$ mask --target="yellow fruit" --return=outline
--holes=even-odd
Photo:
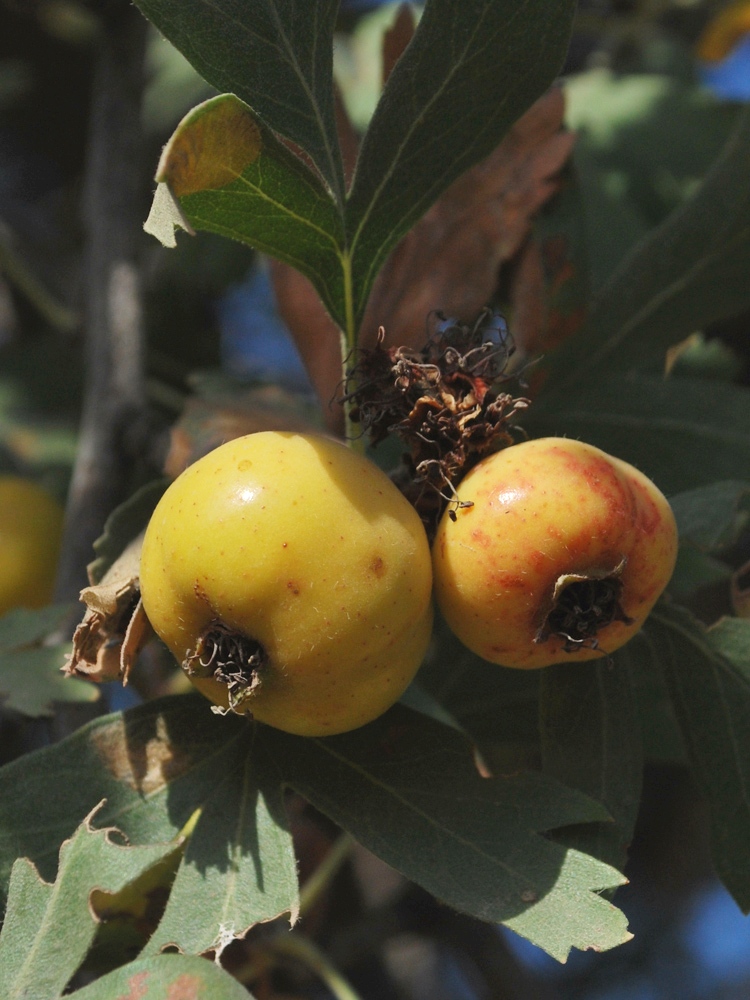
[[[31,481],[15,475],[2,475],[0,479],[0,615],[16,607],[34,608],[43,606],[51,601],[62,533],[63,511],[56,501]]]
[[[669,504],[653,482],[635,468],[585,443],[559,438],[546,438],[515,445],[485,459],[467,475],[458,488],[460,499],[474,503],[442,518],[433,547],[435,597],[450,627],[466,646],[487,660],[510,667],[533,668],[600,657],[615,651],[637,632],[672,575],[677,551],[677,528]]]
[[[381,470],[343,445],[321,436],[262,431],[226,443],[185,470],[166,491],[147,528],[141,562],[141,593],[149,620],[196,685],[212,701],[286,731],[303,735],[327,735],[354,729],[383,713],[405,690],[422,660],[431,632],[431,560],[427,539],[417,514]]]

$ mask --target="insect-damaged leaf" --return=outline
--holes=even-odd
[[[214,232],[246,243],[288,263],[310,278],[331,314],[343,323],[343,282],[340,253],[344,233],[340,212],[319,179],[235,96],[228,94],[212,99],[193,109],[180,123],[163,152],[156,177],[160,185],[145,229],[173,246],[175,225]]]
[[[89,906],[89,895],[94,888],[112,892],[119,891],[158,861],[174,847],[168,843],[147,847],[126,847],[110,842],[108,830],[92,830],[88,817],[71,839],[62,844],[58,874],[54,885],[42,881],[33,863],[23,857],[16,861],[11,874],[7,908],[0,938],[0,995],[9,1000],[16,997],[55,998],[61,995],[66,985],[86,955],[97,930],[97,922]]]
[[[173,841],[198,808],[202,811],[191,837],[189,856],[183,859],[174,888],[181,893],[187,882],[191,918],[182,925],[180,942],[199,951],[209,947],[219,934],[219,923],[224,921],[225,929],[245,930],[254,920],[267,920],[297,908],[296,869],[291,844],[279,803],[281,794],[278,780],[255,763],[254,728],[245,719],[215,717],[203,698],[186,696],[161,699],[127,712],[98,719],[60,743],[24,757],[0,770],[0,872],[4,889],[14,859],[20,854],[29,857],[46,880],[54,879],[57,845],[74,831],[78,823],[103,797],[107,801],[96,817],[97,825],[116,825],[134,845]]]

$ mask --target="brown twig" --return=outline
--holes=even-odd
[[[140,125],[146,22],[127,1],[113,0],[100,6],[101,29],[98,37],[84,193],[85,264],[84,299],[86,345],[86,385],[78,451],[68,501],[65,532],[55,594],[57,600],[73,600],[87,581],[85,567],[92,557],[92,543],[100,534],[107,515],[124,498],[132,462],[123,445],[123,433],[133,417],[141,412],[143,403],[141,299],[136,254],[139,233]]]

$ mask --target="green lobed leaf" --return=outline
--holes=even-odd
[[[412,41],[392,71],[362,143],[354,179],[346,207],[348,241],[353,279],[353,311],[357,324],[361,318],[373,283],[390,250],[455,179],[494,150],[508,129],[552,83],[566,55],[575,3],[565,0],[552,4],[539,0],[428,0]]]
[[[655,650],[648,640],[649,625],[647,621],[644,628],[616,653],[618,662],[626,664],[630,672],[638,710],[644,757],[650,761],[685,763],[685,752],[673,706]]]
[[[535,436],[547,434],[581,438],[633,464],[649,476],[668,495],[736,476],[738,469],[750,468],[750,391],[744,387],[718,384],[699,379],[666,379],[635,373],[621,376],[598,374],[568,393],[543,393],[524,417],[524,428]]]
[[[262,114],[256,92],[233,85],[227,76],[223,84],[247,102],[229,93],[202,104],[182,120],[165,151],[156,177],[161,183],[145,228],[168,245],[174,245],[174,227],[209,230],[248,243],[295,267],[311,280],[340,328],[353,332],[361,321],[372,284],[389,252],[454,179],[495,149],[507,130],[551,83],[566,53],[574,2],[564,0],[551,11],[544,0],[526,0],[520,7],[510,0],[430,0],[413,40],[391,74],[363,143],[351,192],[346,200],[333,198],[316,175],[273,132],[280,132],[305,150],[331,182],[309,145],[286,129],[287,119]],[[215,31],[208,41],[208,0],[191,0],[180,19],[189,25],[199,8],[201,26],[192,55],[181,42],[178,47],[197,65],[196,51],[217,51],[230,10],[240,36],[248,19],[237,10],[238,0],[221,0],[214,5]],[[141,7],[164,30],[163,21],[175,32],[172,0],[142,0]],[[291,0],[280,0],[275,40],[283,49]],[[284,75],[277,79],[254,80],[282,92]],[[326,43],[325,31],[312,47],[320,50]],[[272,0],[258,0],[252,6],[273,7]]]
[[[621,882],[621,876],[608,866],[538,835],[556,827],[607,818],[601,805],[535,772],[481,779],[473,763],[470,745],[458,732],[399,706],[372,724],[348,735],[320,741],[294,737],[240,719],[215,717],[203,699],[185,696],[154,702],[126,713],[97,720],[65,741],[25,757],[0,770],[0,870],[6,879],[17,854],[28,855],[42,872],[54,872],[56,846],[102,796],[108,799],[96,822],[117,824],[134,844],[172,841],[198,807],[202,810],[153,947],[173,940],[197,949],[218,942],[219,947],[256,920],[269,919],[296,905],[293,859],[280,807],[282,786],[296,788],[379,855],[449,903],[490,921],[501,920],[563,960],[571,947],[609,948],[627,939],[624,917],[597,894]]]
[[[154,947],[173,943],[196,952],[223,945],[256,922],[268,920],[297,908],[296,866],[283,808],[278,774],[268,765],[262,746],[252,740],[256,729],[244,719],[215,717],[204,698],[187,696],[162,699],[124,713],[100,718],[61,743],[24,757],[0,771],[0,872],[4,882],[16,855],[28,855],[48,878],[53,877],[57,846],[102,797],[107,801],[96,817],[97,824],[115,824],[134,843],[172,842],[196,810],[202,810],[176,877],[164,920],[154,939]],[[22,802],[12,791],[24,787]]]
[[[77,830],[71,839],[62,844],[58,874],[54,885],[42,881],[33,863],[24,857],[16,861],[11,874],[7,908],[0,938],[0,995],[6,1000],[51,1000],[60,996],[71,977],[85,957],[97,931],[97,922],[89,907],[89,895],[94,888],[110,892],[120,891],[174,848],[172,844],[143,847],[126,847],[111,842],[107,830],[93,831],[89,825],[90,816]]]
[[[548,391],[554,387],[558,402],[599,378],[602,372],[633,367],[662,367],[667,347],[704,325],[738,313],[750,304],[750,283],[746,280],[750,259],[750,190],[746,182],[750,157],[750,110],[745,111],[718,159],[693,197],[674,211],[631,250],[594,302],[586,327],[551,359],[553,366]]]
[[[54,605],[36,610],[16,609],[0,618],[0,696],[5,707],[32,717],[52,716],[55,702],[92,702],[97,700],[100,692],[96,686],[83,680],[65,678],[60,669],[69,650],[69,644],[41,644],[63,625],[71,612],[71,605]]]
[[[58,604],[36,609],[15,609],[0,617],[0,655],[10,651],[32,645],[42,641],[62,626],[71,613],[72,604]]]
[[[750,481],[725,480],[680,493],[670,498],[670,504],[676,517],[681,541],[686,541],[707,552],[715,551],[736,539],[738,515],[750,495]]]
[[[57,644],[17,650],[0,655],[0,693],[4,706],[34,718],[54,715],[55,703],[74,702],[95,702],[101,697],[97,686],[87,681],[76,678],[66,678],[61,671],[61,666],[70,650],[69,644]]]
[[[267,728],[263,733],[264,742],[286,782],[378,856],[449,905],[488,921],[504,923],[563,962],[572,947],[606,949],[628,940],[624,916],[597,893],[622,883],[623,877],[608,865],[538,835],[570,823],[606,820],[604,807],[543,775],[531,771],[482,779],[474,766],[470,745],[457,731],[397,705],[377,721],[352,733],[325,739],[299,739]]]
[[[252,1000],[252,996],[245,987],[219,966],[208,960],[191,956],[167,954],[158,957],[140,958],[109,973],[93,983],[73,993],[76,1000],[111,1000],[115,997],[130,1000],[196,1000],[202,997],[212,1000]]]
[[[663,667],[693,776],[710,807],[712,852],[717,873],[744,913],[750,912],[750,859],[747,848],[750,837],[750,620],[726,618],[707,631],[683,608],[663,602],[652,612],[644,632],[655,658]]]
[[[137,6],[216,90],[234,93],[254,110],[260,119],[275,131],[300,146],[308,154],[338,199],[343,200],[343,173],[335,123],[332,40],[339,0],[137,0]]]
[[[26,755],[0,769],[0,890],[5,890],[13,861],[19,856],[29,857],[45,880],[54,880],[59,843],[71,836],[82,819],[104,798],[105,804],[96,816],[97,825],[112,825],[123,831],[131,843],[138,844],[173,841],[196,810],[201,807],[217,792],[217,776],[238,767],[245,757],[248,726],[238,719],[214,717],[203,698],[196,696],[175,696],[154,701],[126,712],[98,718],[63,741]]]
[[[160,184],[145,229],[173,246],[175,225],[214,232],[243,242],[289,263],[310,278],[333,317],[343,324],[343,278],[340,258],[343,241],[342,215],[318,178],[237,97],[227,94],[208,100],[188,113],[178,126],[162,154],[156,178]]]
[[[505,772],[520,766],[539,768],[539,733],[538,718],[539,672],[511,670],[489,663],[468,650],[457,638],[438,613],[435,624],[433,652],[418,674],[419,685],[452,717],[477,745],[490,767]]]
[[[636,702],[627,659],[617,654],[590,663],[553,665],[542,671],[539,708],[543,771],[562,783],[583,792],[604,805],[615,822],[592,824],[580,828],[557,832],[557,838],[622,870],[625,863],[639,808],[642,782],[643,752]]]
[[[178,871],[163,918],[147,946],[144,954],[154,954],[168,945],[176,945],[183,953],[198,954],[211,950],[220,951],[236,937],[240,937],[254,924],[289,912],[292,925],[296,920],[298,889],[296,866],[278,773],[259,739],[250,743],[244,760],[227,773],[217,775],[217,792],[207,801],[186,849],[184,860]]]

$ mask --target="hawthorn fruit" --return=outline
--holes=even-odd
[[[587,660],[607,655],[625,644],[640,628],[671,577],[677,553],[677,529],[670,505],[654,483],[634,467],[586,443],[560,438],[544,438],[513,445],[485,459],[467,474],[458,487],[460,506],[443,514],[432,548],[436,600],[449,626],[467,647],[488,661],[510,667],[537,668],[556,663]]]
[[[432,631],[431,560],[428,541],[417,513],[380,469],[342,444],[321,436],[263,431],[227,442],[186,469],[166,491],[147,526],[139,575],[144,606],[151,623],[195,685],[222,710],[233,710],[293,734],[328,735],[353,729],[379,716],[400,697],[421,663]]]

